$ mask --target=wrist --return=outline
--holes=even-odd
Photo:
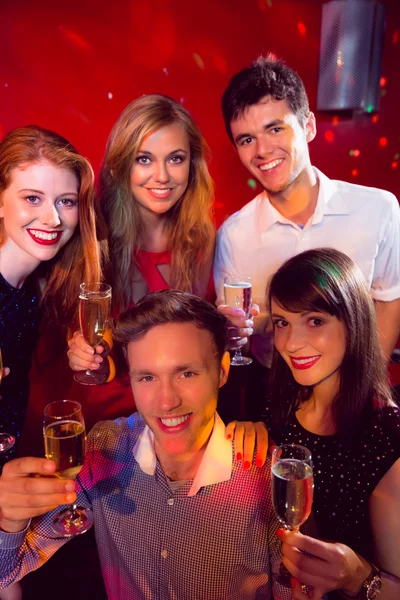
[[[1,517],[0,522],[0,531],[6,533],[19,533],[25,530],[29,523],[29,519],[21,521],[12,521]]]
[[[368,578],[372,571],[372,567],[370,563],[362,557],[358,556],[359,560],[359,564],[354,576],[351,581],[347,582],[346,585],[341,588],[341,590],[345,596],[356,598],[359,596],[364,581]]]

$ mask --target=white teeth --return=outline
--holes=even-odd
[[[59,232],[47,233],[40,231],[34,230],[30,230],[30,232],[34,237],[45,240],[54,240],[59,234]]]
[[[171,189],[169,188],[159,189],[161,188],[151,188],[150,191],[161,196],[165,195],[171,191]]]
[[[260,170],[264,171],[268,171],[272,169],[277,166],[283,162],[283,159],[278,159],[276,160],[271,162],[260,166]]]
[[[190,415],[184,415],[186,416],[171,418],[162,418],[160,419],[163,424],[164,425],[168,427],[174,427],[181,424],[182,423],[188,419]]]
[[[313,357],[302,359],[297,359],[293,357],[292,358],[293,361],[299,364],[306,364],[313,361],[317,358],[319,357],[315,356]]]

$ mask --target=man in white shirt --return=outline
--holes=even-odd
[[[316,134],[315,116],[309,109],[307,95],[300,77],[281,61],[268,57],[258,59],[249,67],[234,75],[223,95],[222,106],[226,129],[243,163],[264,188],[262,193],[225,221],[218,232],[214,271],[218,307],[239,330],[243,340],[252,333],[251,352],[256,360],[254,373],[248,377],[252,394],[259,390],[261,406],[265,392],[264,386],[273,351],[272,329],[265,303],[265,290],[270,276],[290,257],[308,249],[326,246],[334,247],[348,254],[360,267],[369,285],[375,302],[381,346],[385,356],[389,359],[398,338],[400,329],[400,214],[398,202],[392,194],[382,190],[331,180],[311,165],[308,146]],[[243,311],[224,306],[223,287],[224,277],[237,273],[253,277],[253,300],[258,306],[253,307],[254,331],[251,321],[245,319]],[[250,411],[251,418],[258,416]]]
[[[28,457],[7,462],[0,479],[0,590],[6,588],[43,563],[69,540],[52,531],[52,519],[60,508],[47,512],[59,504],[75,502],[93,510],[96,540],[108,598],[112,600],[154,599],[205,600],[220,598],[233,600],[272,599],[270,562],[278,558],[280,546],[276,531],[279,526],[271,503],[270,461],[247,472],[233,457],[232,443],[224,436],[224,426],[216,411],[218,391],[227,379],[230,358],[226,350],[226,319],[210,304],[190,294],[169,290],[148,295],[121,317],[115,331],[115,337],[126,349],[132,387],[138,412],[127,419],[98,423],[89,434],[85,463],[76,482],[53,477],[56,467],[54,461]],[[290,591],[274,583],[274,599],[285,600],[291,597]]]

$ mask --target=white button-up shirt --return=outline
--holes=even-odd
[[[253,289],[253,301],[260,306],[261,314],[255,321],[255,331],[252,341],[252,352],[259,361],[266,366],[270,366],[273,348],[272,327],[266,307],[266,289],[268,280],[286,260],[306,250],[322,247],[333,247],[343,252],[353,259],[361,270],[371,290],[374,300],[391,301],[400,298],[400,212],[398,203],[394,195],[386,191],[330,179],[315,168],[319,184],[319,195],[314,213],[303,228],[282,216],[271,204],[265,191],[226,220],[218,231],[214,271],[214,275],[218,304],[224,303],[223,285],[225,276],[239,274],[252,277]]]

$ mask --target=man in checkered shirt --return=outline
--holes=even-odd
[[[226,351],[226,320],[213,306],[191,295],[175,291],[165,291],[148,295],[122,317],[116,327],[115,338],[125,347],[133,390],[138,411],[130,417],[97,424],[88,436],[86,460],[76,482],[77,504],[93,509],[96,540],[108,597],[117,600],[150,599],[203,600],[290,599],[290,592],[271,583],[270,562],[279,558],[278,524],[271,503],[269,464],[245,471],[234,459],[232,445],[224,436],[224,426],[216,411],[218,390],[226,381],[229,369],[229,355]],[[0,482],[0,590],[8,587],[42,564],[69,539],[56,536],[50,522],[59,509],[48,512],[52,507],[75,501],[75,482],[49,476],[57,469],[54,462],[40,458],[23,458],[10,461],[5,467]]]

